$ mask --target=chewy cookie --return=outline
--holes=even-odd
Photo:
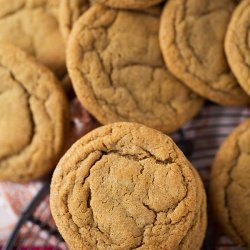
[[[69,35],[76,20],[88,9],[90,5],[90,0],[61,0],[59,7],[59,20],[60,30],[63,37],[66,43],[68,40]]]
[[[59,31],[58,19],[58,14],[59,0],[0,0],[0,42],[11,43],[21,48],[32,55],[36,57],[38,61],[49,67],[51,69],[61,78],[66,72],[65,59],[65,49],[61,35]]]
[[[237,79],[241,85],[244,90],[250,95],[250,0],[243,0],[238,6],[233,13],[228,29],[226,37],[225,44],[226,54],[231,68]]]
[[[0,44],[0,118],[0,180],[16,181],[21,182],[30,180],[43,176],[52,170],[57,162],[62,150],[67,114],[67,102],[59,82],[49,70],[35,61],[35,60],[19,49],[11,45],[6,45]]]
[[[204,189],[196,171],[187,160],[182,153],[170,138],[160,132],[135,123],[115,123],[98,128],[83,137],[73,145],[60,161],[53,175],[51,187],[50,205],[53,217],[62,235],[71,249],[189,249],[200,249],[204,237],[206,225],[206,199]]]
[[[226,233],[236,242],[247,247],[247,249],[250,248],[250,184],[250,120],[247,120],[234,130],[221,147],[217,155],[213,165],[211,183],[211,201],[218,220]]]
[[[165,61],[171,72],[193,90],[202,96],[222,105],[242,105],[250,103],[250,99],[240,87],[237,81],[234,77],[228,65],[224,51],[224,40],[230,17],[236,5],[236,0],[209,0],[205,1],[195,0],[169,0],[166,4],[161,18],[160,31],[160,43]]]
[[[127,9],[143,9],[157,4],[164,1],[165,0],[92,0],[92,3],[101,3],[106,5],[110,7],[116,8]]]
[[[184,123],[193,117],[200,109],[204,101],[195,94],[171,74],[166,68],[161,55],[158,38],[159,16],[155,10],[143,12],[116,10],[100,5],[93,5],[75,24],[70,37],[67,50],[67,64],[71,80],[74,88],[79,99],[87,110],[91,113],[103,124],[121,121],[131,121],[145,124],[149,126],[169,133],[175,131]]]

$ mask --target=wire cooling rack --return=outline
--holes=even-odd
[[[226,108],[210,104],[205,107],[197,117],[187,124],[180,130],[172,136],[175,141],[187,157],[198,170],[202,178],[207,189],[209,182],[211,164],[220,145],[227,135],[243,120],[250,118],[250,108]],[[21,215],[19,221],[3,249],[6,250],[14,249],[27,250],[38,250],[42,249],[47,250],[53,249],[60,250],[68,249],[57,229],[52,218],[49,207],[49,194],[50,178],[44,182],[44,185]],[[238,250],[243,249],[234,244],[226,237],[222,235],[212,216],[209,205],[209,198],[208,200],[208,211],[209,223],[206,237],[203,248],[207,250]]]

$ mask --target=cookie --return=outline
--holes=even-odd
[[[60,232],[70,249],[200,249],[203,240],[206,226],[206,197],[201,181],[196,171],[169,137],[156,130],[134,123],[121,122],[100,127],[83,137],[73,145],[60,161],[53,175],[51,186],[50,206],[54,218]]]
[[[59,24],[61,33],[65,42],[65,44],[68,40],[69,35],[76,20],[88,9],[90,5],[90,0],[61,0],[59,8]]]
[[[55,76],[46,68],[36,62],[33,58],[14,46],[0,44],[0,51],[0,118],[0,180],[22,182],[38,178],[44,176],[54,168],[60,155],[64,141],[64,134],[67,123],[67,102],[59,83]]]
[[[250,210],[249,206],[250,202],[250,166],[249,168],[250,160],[250,120],[246,120],[230,134],[223,144],[218,152],[212,168],[211,186],[210,190],[211,196],[211,201],[217,219],[224,230],[234,241],[250,249]]]
[[[161,17],[160,32],[160,44],[163,54],[165,62],[171,72],[193,90],[202,96],[214,102],[224,105],[244,105],[249,103],[250,99],[242,89],[233,75],[228,65],[224,50],[224,40],[230,17],[236,5],[235,0],[209,0],[205,1],[195,0],[169,0],[165,6]]]
[[[55,72],[60,78],[66,73],[65,58],[65,50],[63,40],[59,31],[58,19],[58,14],[59,0],[0,0],[0,42],[11,43],[21,48],[37,58],[39,62],[45,65]]]
[[[167,69],[163,61],[160,50],[158,38],[159,20],[159,14],[155,11],[129,11],[112,9],[103,5],[93,5],[75,24],[70,37],[67,50],[67,64],[70,77],[76,93],[83,106],[103,124],[121,121],[129,121],[141,123],[149,126],[169,133],[176,130],[198,112],[202,106],[203,100],[173,76]]]
[[[116,8],[127,9],[142,9],[147,8],[154,5],[159,4],[159,3],[165,1],[163,0],[92,0],[92,3],[101,3],[106,5],[110,7]]]
[[[233,72],[243,89],[250,95],[250,0],[243,0],[238,6],[233,13],[231,20],[229,24],[226,36],[225,44],[225,48],[228,61]]]

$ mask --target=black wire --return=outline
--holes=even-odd
[[[11,250],[14,248],[17,238],[20,229],[30,216],[43,199],[49,192],[50,183],[50,179],[49,179],[45,181],[44,184],[40,190],[34,198],[27,207],[22,213],[16,226],[12,232],[9,238],[6,243],[3,247],[2,250]]]

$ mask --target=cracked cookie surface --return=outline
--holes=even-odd
[[[161,17],[160,32],[160,44],[165,62],[169,69],[175,76],[183,81],[189,87],[202,96],[210,100],[223,105],[242,105],[250,103],[250,99],[242,89],[233,75],[228,65],[224,50],[224,41],[227,28],[231,15],[236,5],[236,1],[232,0],[173,0],[169,0],[166,4]]]
[[[23,182],[43,176],[53,169],[60,155],[63,144],[67,113],[67,102],[63,92],[59,85],[60,84],[53,74],[46,68],[38,63],[24,52],[14,46],[0,44],[0,77],[1,81],[0,88],[0,166],[0,179],[3,180]]]
[[[225,43],[226,54],[231,68],[234,74],[244,90],[250,95],[250,0],[243,0],[237,7],[233,13],[231,20],[229,24],[227,33]]]
[[[62,37],[59,31],[58,16],[59,0],[0,0],[0,42],[11,43],[19,47],[32,55],[38,59],[38,61],[45,65],[55,72],[60,78],[66,73],[65,59],[65,50]]]
[[[59,20],[60,30],[64,40],[66,44],[69,36],[74,24],[79,17],[89,8],[90,4],[90,0],[61,0],[59,7]]]
[[[165,0],[92,0],[92,3],[99,3],[104,4],[110,7],[116,8],[127,9],[142,9],[150,7],[164,1]]]
[[[160,132],[135,123],[115,123],[98,128],[83,137],[73,145],[60,161],[53,175],[51,187],[50,205],[54,219],[62,235],[71,249],[200,249],[203,240],[206,226],[206,200],[204,190],[200,178],[195,170],[170,138]]]
[[[200,109],[204,100],[194,93],[172,75],[166,68],[162,58],[159,46],[158,34],[159,24],[159,14],[155,9],[142,12],[117,10],[101,5],[93,5],[77,22],[72,31],[68,45],[67,52],[67,64],[72,83],[79,99],[85,108],[91,113],[103,124],[120,121],[131,121],[141,123],[149,126],[169,133],[176,130],[187,121],[193,117]]]
[[[211,183],[210,194],[213,207],[218,220],[225,231],[236,242],[250,249],[250,210],[249,206],[250,202],[250,166],[249,168],[250,160],[250,120],[246,120],[230,134],[221,147],[217,154],[215,161],[213,165]]]

